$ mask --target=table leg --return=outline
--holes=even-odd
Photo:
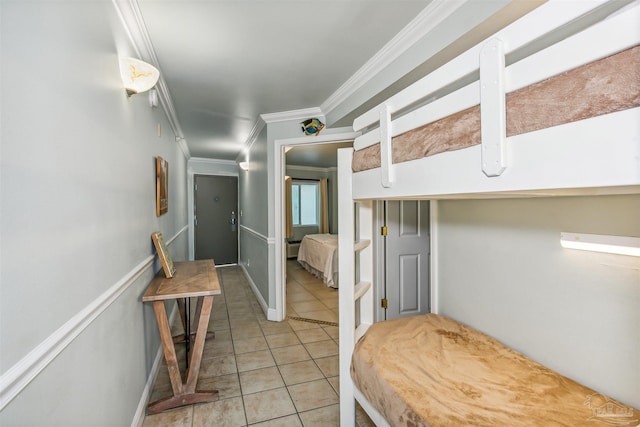
[[[196,321],[199,317],[199,313],[201,309],[202,305],[202,299],[198,297],[196,308],[195,316],[193,324],[191,325],[190,336],[191,340],[195,335],[195,331],[197,327]],[[187,329],[185,323],[185,304],[184,299],[178,299],[178,305],[183,326],[183,330],[186,331]],[[181,343],[185,342],[186,338],[186,334],[181,334],[173,336],[173,343]],[[215,338],[215,331],[208,331],[206,335],[206,339],[211,339]]]
[[[161,336],[173,389],[175,396],[149,404],[146,412],[151,415],[169,409],[190,404],[217,401],[218,397],[218,390],[196,391],[196,386],[204,348],[204,344],[207,334],[207,329],[213,302],[213,296],[198,297],[203,301],[198,301],[198,309],[194,320],[197,324],[194,343],[186,383],[183,385],[175,353],[173,340],[171,336],[163,301],[154,302],[154,307],[161,332]],[[159,302],[163,306],[161,311],[158,307]],[[176,378],[178,387],[173,383]],[[174,369],[177,374],[171,374]]]
[[[208,325],[212,307],[213,296],[206,296],[198,298],[196,314],[194,321],[197,325],[196,333],[191,358],[186,385],[186,392],[195,392],[196,384],[201,362]]]
[[[164,301],[155,301],[153,305],[159,330],[165,358],[167,365],[174,395],[182,394],[183,390],[183,385],[172,336],[166,312]]]

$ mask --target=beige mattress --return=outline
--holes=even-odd
[[[547,368],[508,348],[485,334],[445,317],[431,314],[377,323],[371,326],[365,335],[356,345],[352,361],[351,374],[356,386],[392,426],[635,426],[640,424],[640,412],[585,387]]]
[[[640,47],[636,46],[619,53],[577,68],[508,94],[506,98],[507,120],[507,136],[513,136],[640,106]],[[392,162],[399,163],[480,144],[480,106],[475,106],[394,137],[392,143]],[[380,144],[354,152],[352,167],[354,172],[380,167]]]

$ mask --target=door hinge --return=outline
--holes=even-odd
[[[389,308],[388,307],[388,300],[386,298],[382,298],[384,299],[381,299],[381,307],[385,309]]]
[[[388,230],[387,226],[382,226],[381,229],[381,235],[383,236],[387,236],[388,234]]]

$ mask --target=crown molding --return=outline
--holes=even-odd
[[[228,160],[216,159],[196,157],[191,157],[189,160],[189,164],[191,165],[195,163],[201,164],[212,165],[217,165],[232,166],[237,167],[237,162],[233,160]]]
[[[240,160],[240,158],[244,159],[245,155],[249,152],[252,146],[257,139],[260,133],[266,124],[260,115],[254,124],[245,141],[245,148],[239,152],[236,158],[237,163],[244,160]]]
[[[176,137],[176,141],[179,147],[183,153],[186,159],[190,161],[191,157],[190,151],[186,142],[185,138],[180,137]]]
[[[136,0],[111,0],[118,14],[131,43],[139,59],[141,59],[151,64],[160,70],[159,62],[152,43],[138,4]],[[156,86],[160,102],[178,144],[187,160],[191,157],[190,152],[180,125],[172,98],[162,72],[160,72],[160,76]]]
[[[337,107],[353,95],[361,88],[412,47],[431,32],[434,28],[469,0],[434,0],[392,39],[357,71],[325,101],[321,105],[320,109],[328,115]]]
[[[319,119],[325,122],[325,116],[321,108],[317,107],[310,108],[273,113],[261,114],[260,116],[264,122],[268,124],[272,123],[288,121],[295,120],[303,120],[314,117]]]

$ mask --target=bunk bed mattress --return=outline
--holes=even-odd
[[[433,314],[375,323],[355,346],[352,360],[351,375],[357,388],[391,425],[422,426],[466,425],[483,426],[507,425],[514,426],[639,425],[640,412],[606,397],[559,374],[506,347],[491,337],[451,319]]]
[[[574,69],[510,93],[506,97],[507,136],[513,136],[640,106],[640,45]],[[481,140],[480,123],[480,106],[475,106],[396,136],[392,141],[392,163],[400,163],[449,151],[457,150],[480,144]],[[376,144],[354,153],[352,169],[357,172],[380,167],[380,145]]]

